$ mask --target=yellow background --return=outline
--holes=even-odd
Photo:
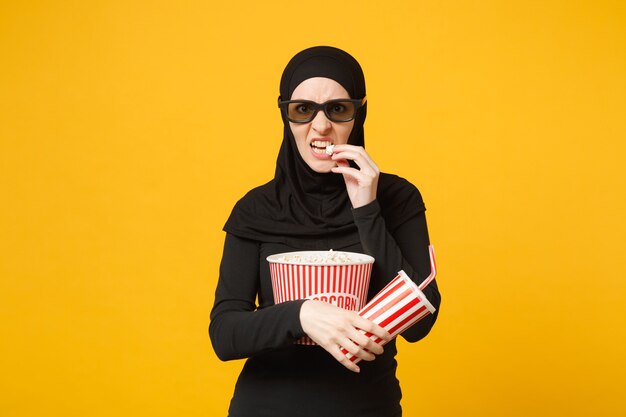
[[[305,47],[328,43],[348,50],[362,63],[368,84],[367,149],[383,171],[398,173],[418,186],[425,198],[432,242],[436,245],[443,302],[440,318],[431,335],[418,344],[399,343],[400,377],[406,416],[626,416],[625,198],[626,86],[626,4],[622,1],[414,1],[316,2],[102,1],[1,1],[0,14],[0,416],[224,416],[241,362],[222,363],[215,357],[206,332],[224,236],[221,229],[234,203],[250,188],[272,178],[282,130],[276,102],[280,73],[291,56]]]

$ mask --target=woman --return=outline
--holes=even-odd
[[[429,241],[422,198],[418,190],[405,179],[382,173],[364,149],[364,124],[367,106],[364,76],[358,62],[344,51],[330,47],[313,47],[298,53],[288,64],[281,78],[279,104],[284,125],[284,135],[273,180],[251,191],[237,203],[224,228],[227,233],[209,331],[215,351],[221,360],[248,358],[238,380],[229,411],[230,417],[247,416],[293,417],[298,416],[365,416],[388,417],[401,415],[401,392],[396,376],[396,346],[393,340],[383,347],[364,337],[357,329],[364,329],[388,341],[389,333],[355,313],[315,300],[300,300],[274,304],[267,255],[300,250],[340,250],[365,253],[375,258],[368,296],[372,297],[403,269],[418,284],[429,274]],[[436,320],[435,312],[401,334],[407,341],[414,342],[426,336]],[[438,311],[440,297],[434,280],[423,292]],[[357,365],[347,360],[340,350],[341,345],[363,360]],[[320,346],[297,345],[293,342],[306,335]],[[327,145],[333,145],[332,155],[326,152]]]

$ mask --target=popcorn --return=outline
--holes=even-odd
[[[288,254],[274,260],[282,263],[297,264],[339,264],[352,263],[362,261],[362,259],[356,259],[348,253],[339,251],[336,252],[331,249],[327,252],[314,252],[303,254]]]
[[[326,154],[331,155],[333,154],[334,150],[334,145],[330,144],[332,145],[328,145],[325,150]]]

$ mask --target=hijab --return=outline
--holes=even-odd
[[[302,159],[285,114],[281,111],[284,128],[282,143],[278,154],[274,179],[262,186],[252,190],[236,204],[224,227],[225,231],[240,237],[266,242],[280,243],[303,249],[319,249],[321,239],[326,249],[345,247],[360,242],[344,180],[341,174],[316,172]],[[289,100],[296,87],[304,80],[315,77],[324,77],[334,80],[344,87],[352,99],[362,99],[366,94],[364,75],[359,62],[345,51],[330,46],[319,46],[306,49],[295,55],[288,63],[281,77],[279,100]],[[394,196],[410,195],[405,182],[399,188],[398,177],[380,174],[378,199],[390,200]],[[365,146],[363,125],[366,117],[367,103],[358,109],[348,143],[353,145]],[[399,206],[406,206],[407,201],[389,201],[389,204],[381,205],[393,211]],[[405,221],[406,214],[391,222]],[[423,209],[420,196],[417,207]]]

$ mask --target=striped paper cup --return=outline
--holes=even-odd
[[[348,310],[359,311],[366,303],[371,271],[375,259],[370,256],[353,252],[331,251],[299,251],[272,255],[266,258],[269,263],[274,299],[276,304],[284,302],[301,299],[310,299],[323,301]],[[310,338],[305,337],[295,342],[299,344],[316,345]]]
[[[359,311],[359,315],[379,325],[389,332],[393,338],[428,315],[433,314],[436,310],[432,304],[428,301],[422,291],[436,276],[436,270],[434,254],[434,250],[431,245],[429,249],[430,255],[431,273],[418,287],[407,275],[404,271],[399,271],[398,275]],[[370,333],[360,330],[375,342],[384,345],[386,342]],[[360,359],[342,348],[342,352],[354,363],[358,363]]]

